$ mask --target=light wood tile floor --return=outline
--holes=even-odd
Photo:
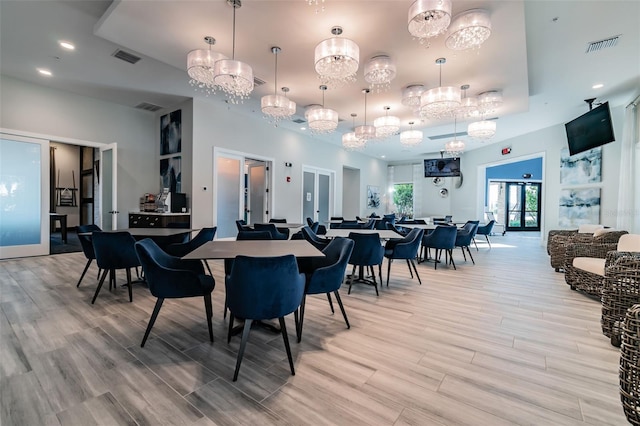
[[[0,385],[2,425],[285,425],[625,425],[618,389],[619,351],[601,334],[599,302],[569,289],[561,274],[553,272],[538,233],[511,233],[493,237],[493,249],[473,249],[476,265],[464,261],[459,250],[454,254],[458,270],[425,262],[418,266],[423,285],[410,278],[406,263],[393,263],[389,288],[383,287],[378,298],[371,287],[355,285],[350,296],[340,291],[352,326],[348,331],[339,312],[332,316],[325,296],[309,296],[302,344],[295,343],[292,318],[287,319],[297,375],[290,375],[281,336],[258,330],[252,332],[237,383],[231,382],[240,337],[226,343],[227,321],[223,319],[224,284],[222,262],[210,262],[217,284],[214,294],[214,344],[209,343],[202,299],[166,300],[145,349],[139,346],[155,300],[144,286],[134,286],[134,303],[129,303],[126,289],[103,290],[94,305],[89,304],[97,283],[95,263],[78,290],[75,286],[86,261],[81,253],[0,261]]]

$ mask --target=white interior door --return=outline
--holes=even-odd
[[[321,223],[328,221],[333,210],[333,196],[334,172],[330,171],[304,167],[303,170],[303,185],[302,204],[303,210],[302,214],[304,222],[308,216]]]
[[[248,176],[248,193],[249,191],[247,210],[247,223],[250,224],[266,222],[266,212],[268,211],[267,202],[267,193],[266,164],[263,162],[250,162],[247,164]]]
[[[115,143],[100,147],[99,187],[100,197],[100,222],[99,226],[104,230],[114,230],[118,228],[117,191],[117,144]]]
[[[27,138],[4,134],[0,134],[0,203],[0,258],[7,258],[44,255],[49,254],[49,175],[49,141]]]
[[[221,153],[215,157],[214,189],[215,193],[217,238],[227,238],[237,236],[237,231],[235,221],[244,217],[244,157],[228,153]]]

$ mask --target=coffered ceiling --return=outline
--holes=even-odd
[[[421,122],[401,101],[401,90],[409,84],[423,84],[427,88],[438,87],[439,69],[434,60],[441,57],[448,59],[442,70],[442,85],[469,85],[468,96],[491,90],[502,90],[504,104],[492,118],[497,118],[498,132],[492,141],[481,143],[464,137],[469,150],[490,143],[499,143],[524,133],[567,121],[588,110],[583,100],[592,97],[618,105],[628,101],[640,85],[640,1],[453,1],[453,14],[476,7],[489,10],[494,32],[479,50],[456,52],[444,47],[444,36],[433,40],[429,47],[422,46],[407,32],[407,12],[412,1],[325,0],[322,13],[303,0],[275,1],[245,0],[236,13],[236,58],[252,66],[255,77],[264,81],[243,104],[228,106],[242,114],[261,120],[260,97],[274,92],[274,59],[271,46],[282,47],[278,59],[278,86],[290,87],[289,97],[299,105],[294,120],[304,120],[304,106],[321,103],[320,81],[314,70],[314,47],[329,36],[332,26],[342,26],[345,36],[360,46],[360,67],[356,83],[325,92],[325,106],[337,110],[342,121],[334,134],[313,137],[320,142],[340,144],[342,133],[352,130],[351,114],[356,112],[355,125],[364,124],[363,64],[377,54],[389,54],[397,64],[397,75],[387,92],[371,92],[367,98],[367,125],[384,113],[383,106],[391,107],[390,113],[401,117],[402,130],[408,129],[410,120],[425,133],[423,144],[410,150],[403,149],[397,136],[368,144],[363,153],[393,161],[411,161],[440,150],[449,138],[437,138],[454,132],[453,120]],[[208,48],[202,38],[212,35],[218,43],[212,48],[230,57],[232,52],[232,29],[233,9],[223,0],[199,1],[176,0],[172,1],[0,1],[0,72],[17,78],[134,107],[142,103],[168,107],[191,97],[201,97],[209,102],[226,102],[222,93],[207,96],[189,86],[185,58],[189,50]],[[588,43],[620,34],[617,46],[585,54]],[[111,56],[118,48],[143,58],[135,64],[126,63]],[[305,123],[286,121],[279,126],[306,134]],[[60,51],[58,40],[69,40],[78,46],[74,52]],[[44,78],[37,73],[37,68],[50,68],[54,76]],[[457,123],[456,130],[464,133],[468,122]],[[591,89],[597,82],[605,85],[600,89]]]

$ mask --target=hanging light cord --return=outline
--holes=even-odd
[[[234,0],[232,7],[233,7],[233,30],[232,49],[232,60],[235,60],[235,38],[236,18],[236,4]]]
[[[325,102],[325,90],[322,90],[322,108],[324,108]]]
[[[365,90],[365,98],[364,115],[364,125],[366,126],[367,108],[367,93]]]
[[[275,68],[274,75],[275,73],[274,84],[274,95],[277,95],[277,66],[278,60],[277,61],[278,53],[276,50],[275,55]]]

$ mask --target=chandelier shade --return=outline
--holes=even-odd
[[[407,130],[400,133],[400,140],[402,145],[406,147],[412,147],[417,145],[421,143],[423,139],[423,132],[419,130],[414,130],[412,126],[413,126],[414,122],[410,122],[410,130]]]
[[[449,34],[445,42],[446,46],[453,50],[464,50],[478,47],[490,37],[492,28],[490,17],[488,11],[483,9],[471,9],[458,14],[453,19],[449,28]]]
[[[364,77],[366,82],[370,83],[372,88],[379,92],[386,90],[390,87],[390,82],[395,78],[397,73],[395,64],[388,55],[379,55],[373,57],[365,64],[364,71]]]
[[[236,103],[239,100],[247,99],[253,90],[254,86],[253,70],[249,65],[243,62],[235,60],[235,44],[236,10],[241,7],[241,0],[227,0],[228,4],[233,7],[233,36],[232,59],[222,59],[215,62],[214,71],[214,83],[218,86],[225,92],[232,103]]]
[[[480,111],[484,114],[493,113],[501,106],[503,102],[502,93],[498,91],[489,91],[481,93],[478,97],[478,102]]]
[[[277,57],[282,48],[275,46],[271,48],[271,50],[275,57],[274,95],[266,95],[261,98],[261,109],[265,116],[271,120],[276,126],[280,120],[291,117],[296,111],[296,104],[286,97],[286,94],[290,90],[286,87],[281,88],[285,95],[285,96],[276,93],[277,89]]]
[[[421,102],[421,96],[425,89],[423,85],[408,85],[402,92],[402,104],[406,106],[414,108],[420,106]]]
[[[359,65],[359,48],[357,44],[351,40],[346,38],[332,37],[321,42],[316,46],[314,56],[315,69],[323,83],[334,87],[338,87],[356,80],[356,75]],[[343,32],[341,27],[334,27],[331,34],[339,35]]]
[[[410,7],[408,13],[408,30],[411,35],[419,39],[421,44],[428,43],[429,38],[437,37],[447,31],[451,21],[451,17],[452,5],[451,0],[416,0]]]
[[[445,144],[445,151],[450,155],[455,158],[459,157],[464,152],[465,146],[466,148],[464,141],[455,139],[450,141]]]
[[[447,62],[445,58],[438,58],[436,61],[440,68],[439,87],[427,90],[421,95],[420,115],[433,119],[441,119],[454,116],[461,103],[461,92],[458,87],[448,86],[442,87],[442,65]]]
[[[357,126],[355,129],[355,136],[359,139],[365,142],[372,140],[376,138],[376,129],[373,125],[366,125]]]
[[[305,110],[305,117],[312,132],[321,134],[333,132],[337,128],[339,119],[338,112],[332,109],[324,108],[319,105],[312,105]]]
[[[360,149],[364,147],[366,143],[366,141],[357,138],[355,132],[349,132],[342,135],[342,145],[344,149],[351,150],[355,150]]]
[[[477,139],[485,140],[491,138],[495,135],[497,127],[496,122],[491,120],[483,120],[479,121],[473,122],[468,125],[467,133],[471,137]]]
[[[400,119],[395,116],[389,116],[388,113],[390,107],[384,107],[387,114],[385,116],[379,117],[374,120],[374,125],[376,132],[376,138],[385,138],[397,134],[400,128]]]
[[[207,35],[204,39],[210,47],[209,49],[198,49],[190,51],[187,56],[187,73],[190,78],[189,84],[202,90],[209,94],[215,92],[217,88],[214,80],[215,74],[214,70],[216,61],[223,59],[228,59],[225,55],[211,50],[211,48],[216,42],[215,38]]]

